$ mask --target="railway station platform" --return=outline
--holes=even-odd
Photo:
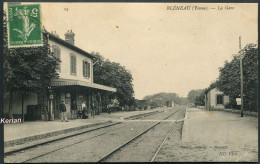
[[[188,108],[186,111],[186,115],[183,127],[182,134],[182,142],[180,146],[180,160],[183,160],[184,157],[190,160],[198,161],[200,155],[202,161],[258,161],[258,117],[247,116],[241,117],[240,114],[221,111],[207,111],[202,109],[192,108]],[[198,157],[196,159],[192,157]]]
[[[159,108],[151,110],[135,111],[124,112],[126,111],[118,112],[114,112],[110,114],[106,113],[101,113],[100,115],[96,115],[95,118],[91,117],[87,119],[82,119],[70,120],[69,118],[68,122],[61,122],[61,120],[49,121],[36,121],[20,123],[12,124],[4,124],[4,143],[5,147],[12,146],[17,144],[21,144],[32,141],[46,138],[59,135],[63,135],[66,133],[74,132],[78,130],[81,130],[85,128],[91,128],[98,127],[117,122],[120,122],[128,118],[145,114],[147,114],[163,110],[163,108]]]

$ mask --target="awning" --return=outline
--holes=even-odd
[[[51,86],[75,86],[79,85],[77,86],[82,86],[98,89],[107,91],[116,92],[116,88],[114,88],[106,86],[99,84],[87,82],[78,80],[64,79],[58,78],[60,79],[53,79],[51,82]]]

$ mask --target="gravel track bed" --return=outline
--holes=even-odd
[[[178,145],[181,141],[181,137],[183,125],[184,122],[182,121],[177,123],[176,124],[174,128],[174,129],[168,137],[166,141],[157,155],[154,161],[155,162],[175,162],[175,153],[176,155],[175,146]]]
[[[171,147],[173,147],[181,142],[182,136],[182,132],[184,121],[181,121],[176,123],[173,131],[171,132],[166,141],[162,147],[154,160],[154,162],[174,162],[175,160],[175,155],[174,157],[175,152],[174,151],[175,149]],[[180,113],[179,118],[184,118],[186,110],[184,110]]]
[[[27,160],[49,152],[54,150],[61,149],[48,154],[34,160],[28,162],[64,162],[83,161],[81,162],[90,161],[96,161],[114,148],[118,146],[131,138],[136,135],[140,133],[155,123],[156,122],[124,122],[121,124],[91,132],[81,135],[58,141],[48,144],[37,147],[24,151],[12,154],[12,155],[5,157],[5,162],[19,162]],[[155,115],[148,116],[142,119],[160,119],[165,117],[170,114],[167,110],[166,112],[162,112]],[[81,142],[80,143],[67,147],[66,146],[70,145],[77,142]],[[81,149],[81,152],[77,151]]]
[[[70,138],[64,139],[50,143],[44,145],[38,146],[34,148],[30,149],[20,152],[14,153],[5,157],[5,162],[18,162],[30,159],[39,155],[44,154],[52,150],[55,150],[61,148],[70,144],[76,143],[81,141],[82,140],[90,139],[96,136],[101,135],[104,133],[112,131],[117,130],[126,126],[128,125],[125,125],[120,124],[118,125],[117,125],[109,127],[102,129],[100,129],[97,131],[88,132],[88,133],[76,136]]]
[[[124,147],[107,159],[106,158],[106,162],[149,162],[153,157],[158,148],[161,144],[165,137],[168,133],[174,122],[162,122],[162,123],[158,125],[143,135],[139,138],[129,144],[125,147]],[[173,120],[183,119],[185,116],[185,111],[186,110],[182,109],[166,120]],[[182,123],[183,122],[179,122],[179,123],[174,124],[174,129],[172,132],[177,131],[180,126],[178,125]],[[178,136],[180,139],[180,135],[175,135]]]
[[[178,110],[180,108],[173,108],[169,109],[164,109],[164,110],[152,115],[151,115],[137,119],[132,119],[134,120],[138,120],[136,121],[141,120],[155,120],[162,119],[174,112]]]

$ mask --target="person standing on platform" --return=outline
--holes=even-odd
[[[101,97],[99,91],[98,94],[96,98],[97,102],[97,110],[96,114],[99,115],[101,112]]]
[[[71,108],[71,117],[72,121],[74,119],[76,119],[76,115],[77,107],[75,99],[72,103]]]
[[[82,108],[82,118],[84,119],[88,117],[88,111],[87,110],[85,101],[83,101],[81,106]]]
[[[93,117],[94,119],[96,112],[96,106],[94,102],[93,103],[91,113],[91,114]]]
[[[66,115],[66,108],[65,103],[63,100],[59,107],[61,114],[61,122],[65,121],[68,122]]]
[[[107,105],[107,111],[109,115],[111,112],[111,110],[113,106],[113,100],[111,98],[111,102]]]

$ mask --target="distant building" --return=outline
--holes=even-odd
[[[166,106],[169,107],[174,107],[175,105],[174,101],[173,100],[171,101],[166,101]]]
[[[216,88],[212,88],[205,91],[205,106],[207,110],[212,109],[221,109],[225,108],[225,104],[229,103],[229,96],[222,94],[224,93],[220,91]]]
[[[166,107],[174,107],[175,105],[174,100],[172,100],[168,98],[161,95],[156,95],[146,100],[148,105],[150,108],[161,107],[165,106]]]
[[[137,100],[136,98],[135,103],[136,101],[136,107],[141,110],[145,109],[145,107],[146,109],[148,105],[146,100]]]

